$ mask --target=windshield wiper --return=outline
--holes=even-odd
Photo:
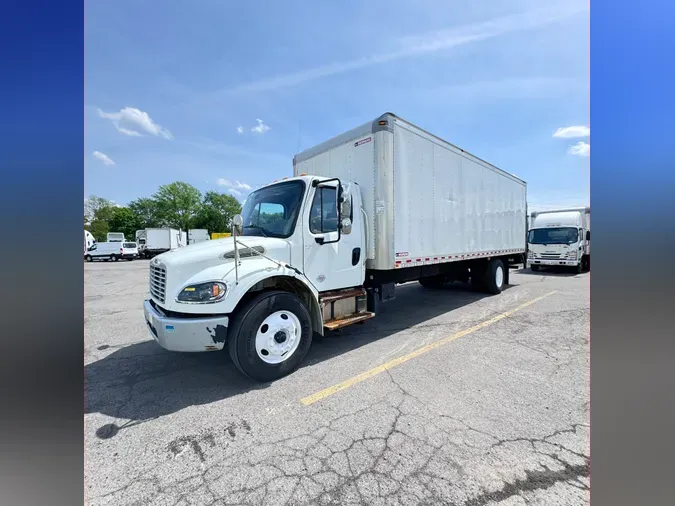
[[[258,229],[262,233],[264,237],[268,237],[268,235],[266,233],[264,228],[257,225],[250,225],[242,227],[245,229]]]

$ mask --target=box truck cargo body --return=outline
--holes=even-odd
[[[136,242],[138,243],[139,255],[146,258],[150,258],[159,254],[179,248],[186,245],[186,234],[181,230],[169,228],[150,228],[136,231]]]
[[[117,232],[111,232],[107,233],[107,242],[123,242],[125,241],[125,237],[123,233]]]
[[[382,119],[362,126],[294,157],[294,175],[311,174],[356,182],[361,192],[369,232],[367,250],[367,268],[377,270],[386,270],[473,258],[525,252],[526,227],[526,186],[525,182],[393,115],[386,115]]]
[[[590,207],[581,207],[538,212],[532,212],[530,220],[530,228],[528,232],[528,264],[534,272],[545,266],[570,266],[578,272],[590,269]]]
[[[526,182],[389,113],[294,156],[294,176],[259,188],[248,196],[240,215],[234,217],[232,238],[218,239],[164,253],[151,261],[149,271],[149,297],[143,306],[150,335],[164,348],[176,351],[209,351],[227,348],[235,366],[246,375],[261,381],[270,381],[296,370],[310,347],[312,336],[375,317],[381,304],[394,298],[397,284],[414,280],[431,289],[453,281],[468,281],[489,294],[498,294],[509,281],[508,259],[526,252]]]
[[[207,229],[188,229],[188,244],[194,244],[196,243],[211,240]]]

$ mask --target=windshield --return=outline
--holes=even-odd
[[[578,229],[571,227],[561,227],[557,228],[543,228],[530,230],[528,234],[528,242],[531,244],[572,244],[578,242]]]
[[[135,248],[137,247],[136,243],[123,243],[123,247],[126,248]]]
[[[289,237],[293,232],[298,215],[305,185],[303,181],[298,180],[277,184],[257,190],[249,195],[242,210],[243,226],[243,236],[249,236],[278,237],[283,238]]]

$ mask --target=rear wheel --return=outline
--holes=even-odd
[[[300,365],[310,347],[312,340],[312,327],[310,315],[303,302],[296,295],[283,291],[272,291],[259,294],[239,310],[228,330],[228,350],[234,364],[244,374],[259,382],[267,382],[275,380],[294,372]]]
[[[502,261],[498,259],[493,259],[488,265],[483,278],[483,285],[488,293],[495,294],[500,294],[505,283],[506,278],[504,265]]]

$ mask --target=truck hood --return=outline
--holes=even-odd
[[[188,308],[185,304],[178,303],[175,299],[185,286],[213,281],[224,281],[230,290],[235,279],[234,238],[224,238],[189,245],[157,256],[150,263],[149,273],[150,279],[149,288],[159,286],[151,280],[157,280],[158,272],[164,271],[160,282],[164,289],[164,300],[158,299],[155,293],[150,293],[154,301],[167,310],[198,313],[218,311],[227,312],[232,301],[227,297],[218,307],[207,305],[193,305]],[[263,270],[275,270],[279,268],[275,263],[257,254],[253,254],[246,246],[254,248],[267,257],[283,264],[291,264],[291,244],[283,239],[252,236],[239,237],[239,251],[241,262],[238,271],[239,280],[250,279]]]
[[[187,267],[192,272],[200,271],[206,268],[227,263],[234,263],[234,239],[230,237],[214,240],[201,242],[173,250],[162,254],[155,258],[168,269],[184,271]],[[250,251],[241,244],[257,249],[262,248],[261,252],[265,255],[280,262],[290,262],[290,244],[286,240],[275,238],[269,238],[253,236],[239,236],[239,253],[242,260],[252,256]],[[252,257],[260,257],[258,254]]]

